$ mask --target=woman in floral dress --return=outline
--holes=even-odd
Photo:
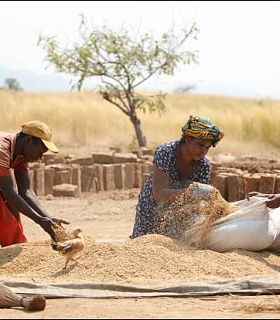
[[[159,146],[155,151],[151,173],[142,188],[139,196],[133,232],[130,238],[135,238],[147,234],[159,233],[156,216],[156,210],[159,204],[166,203],[171,203],[181,194],[185,192],[190,183],[195,182],[206,184],[210,183],[210,161],[205,157],[211,146],[215,147],[224,135],[222,131],[209,120],[194,116],[190,116],[187,122],[182,128],[182,136],[180,140],[165,143]]]

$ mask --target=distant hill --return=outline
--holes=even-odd
[[[21,88],[25,91],[30,92],[44,92],[67,91],[71,91],[70,75],[69,77],[69,81],[66,77],[59,74],[49,75],[44,75],[38,74],[33,71],[29,70],[13,70],[5,68],[0,65],[0,87],[4,87],[4,82],[6,78],[13,78],[17,79],[19,83]],[[238,88],[223,86],[213,86],[201,84],[195,86],[195,88],[190,91],[190,93],[197,94],[217,95],[226,96],[238,97],[253,98],[265,98],[260,95],[256,92],[245,88]],[[84,84],[83,89],[87,89],[89,90],[94,89],[96,84],[94,80],[87,80]],[[157,85],[155,85],[156,90],[167,92],[171,92],[176,89],[170,87],[170,82],[168,85],[164,85],[159,89]],[[145,84],[143,84],[143,90],[148,90],[144,88]],[[152,85],[147,86],[152,89],[153,85]]]
[[[14,78],[18,80],[21,88],[25,91],[69,91],[71,88],[69,81],[59,75],[39,75],[32,71],[28,70],[11,70],[0,66],[0,87],[4,86],[4,82],[6,78]]]

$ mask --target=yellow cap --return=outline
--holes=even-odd
[[[52,141],[52,130],[44,123],[36,120],[34,121],[30,121],[22,125],[22,132],[28,135],[29,135],[40,138],[47,148],[51,151],[58,154],[58,150]]]

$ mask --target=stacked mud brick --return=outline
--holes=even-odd
[[[257,159],[252,157],[251,159],[246,159],[247,161],[243,159],[227,163],[216,163],[212,162],[211,184],[217,188],[225,199],[230,202],[240,200],[245,198],[247,193],[252,191],[256,191],[264,193],[280,193],[280,165],[276,160],[262,159]]]
[[[60,157],[50,153],[44,154],[41,162],[30,165],[30,183],[37,196],[45,196],[49,195],[56,196],[63,196],[78,197],[81,193],[90,192],[109,191],[118,189],[135,188],[140,188],[150,172],[152,164],[153,154],[153,150],[146,148],[140,148],[130,153],[122,153],[114,151],[102,152],[92,152],[89,157],[85,157],[75,158],[70,156],[64,157]]]

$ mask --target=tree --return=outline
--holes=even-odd
[[[175,89],[174,92],[177,93],[189,93],[196,88],[196,85],[194,84],[184,84],[186,85],[182,85]]]
[[[146,146],[146,139],[142,132],[141,123],[137,113],[138,110],[153,112],[158,111],[159,113],[165,109],[165,101],[166,94],[161,93],[147,96],[136,92],[136,88],[155,75],[173,75],[176,67],[181,64],[197,63],[197,52],[184,50],[184,46],[190,37],[196,38],[197,28],[194,23],[189,29],[182,29],[179,36],[171,30],[162,34],[160,40],[155,40],[151,34],[140,35],[140,39],[133,39],[125,29],[117,33],[106,27],[89,29],[83,17],[82,17],[79,35],[82,43],[74,43],[72,47],[63,47],[52,37],[39,36],[38,43],[46,52],[45,60],[55,67],[56,71],[78,76],[77,89],[81,89],[86,79],[98,76],[100,83],[99,92],[103,98],[117,107],[127,116],[133,124],[139,146]]]
[[[20,85],[17,79],[13,78],[6,78],[5,80],[5,84],[4,88],[8,88],[6,89],[11,90],[19,91],[23,90],[20,86]]]

